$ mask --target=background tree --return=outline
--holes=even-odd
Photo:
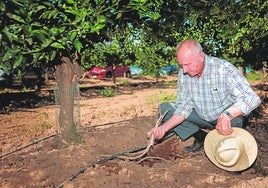
[[[39,66],[40,62],[47,64],[53,62],[56,70],[55,74],[59,93],[59,104],[61,105],[60,114],[60,129],[61,137],[69,143],[73,142],[73,128],[75,125],[73,114],[74,94],[70,93],[71,88],[76,88],[80,77],[79,72],[79,60],[83,50],[93,45],[97,41],[103,41],[108,35],[103,29],[111,30],[116,24],[120,18],[127,17],[128,13],[135,14],[137,18],[141,17],[150,12],[137,1],[130,2],[117,0],[105,1],[77,1],[73,0],[61,1],[54,0],[48,1],[5,0],[0,2],[1,8],[1,53],[2,63],[0,68],[9,72],[13,69],[21,70],[22,67]]]

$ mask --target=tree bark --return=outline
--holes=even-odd
[[[59,54],[61,63],[55,67],[55,78],[57,83],[58,95],[58,103],[60,107],[59,112],[59,120],[58,118],[59,123],[60,135],[63,140],[70,144],[74,142],[75,139],[74,136],[77,136],[77,131],[76,127],[78,123],[74,121],[74,105],[75,97],[79,97],[75,95],[75,91],[79,93],[79,91],[77,91],[79,78],[80,78],[81,71],[78,61],[78,53],[76,53],[76,56],[72,61],[70,56],[62,53]],[[78,99],[76,98],[76,100],[80,100]]]

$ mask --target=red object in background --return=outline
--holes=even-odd
[[[87,74],[88,78],[95,78],[99,79],[106,78],[111,78],[114,72],[115,77],[124,77],[124,75],[129,78],[131,77],[130,68],[127,66],[110,66],[106,68],[102,67],[94,67],[89,70]]]

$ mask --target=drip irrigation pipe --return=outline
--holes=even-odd
[[[136,147],[132,149],[126,150],[122,152],[110,155],[110,156],[100,159],[95,162],[92,163],[84,168],[79,170],[76,174],[72,175],[69,179],[69,181],[73,181],[75,179],[81,174],[85,172],[85,171],[91,167],[93,167],[98,164],[102,164],[110,160],[112,160],[119,156],[135,152],[145,149],[148,146],[144,145],[146,146],[142,146]],[[62,183],[58,186],[56,187],[59,188],[63,188],[64,186],[64,182]]]
[[[130,119],[125,119],[127,120],[123,120],[114,122],[105,123],[96,125],[92,125],[86,126],[88,125],[81,127],[86,129],[90,128],[94,128],[104,126],[115,124],[126,122],[130,121]]]
[[[4,157],[19,151],[33,145],[45,140],[46,140],[52,137],[59,135],[57,132],[56,134],[54,134],[44,137],[40,139],[36,139],[32,141],[32,142],[21,147],[17,148],[14,150],[4,154],[0,155],[0,158]]]
[[[69,179],[69,181],[73,181],[75,179],[81,174],[85,172],[85,171],[91,167],[93,167],[98,164],[102,164],[106,162],[114,159],[120,156],[132,153],[137,152],[146,148],[148,146],[146,145],[142,146],[135,147],[131,149],[126,150],[115,154],[111,154],[110,156],[97,160],[97,161],[90,164],[84,168],[79,170],[76,174],[72,175]],[[170,132],[162,139],[157,142],[158,143],[159,143],[171,137],[175,134],[174,132]],[[58,186],[56,187],[59,188],[63,188],[64,186],[65,181]]]

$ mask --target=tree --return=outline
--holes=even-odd
[[[265,40],[259,40],[266,37],[268,32],[268,26],[264,23],[268,23],[268,15],[267,17],[268,4],[266,0],[255,1],[243,0],[241,1],[229,0],[227,1],[201,1],[197,2],[189,1],[183,1],[182,5],[186,8],[185,13],[188,14],[185,18],[183,27],[177,32],[185,36],[182,38],[194,38],[200,41],[208,54],[220,56],[229,60],[238,66],[246,66],[249,62],[244,58],[247,53],[252,50],[256,43],[263,42]],[[261,46],[265,46],[264,43],[258,45]],[[174,37],[179,34],[174,33]],[[193,6],[189,5],[193,2]]]
[[[60,114],[60,129],[61,137],[69,143],[73,142],[72,135],[77,133],[73,128],[75,125],[73,114],[74,95],[69,93],[71,88],[76,88],[79,78],[79,60],[83,54],[83,50],[91,46],[98,41],[103,41],[109,34],[104,31],[104,29],[110,30],[116,25],[120,24],[120,19],[128,18],[128,15],[135,15],[137,19],[151,13],[142,5],[145,1],[125,1],[115,0],[101,1],[97,0],[91,1],[81,1],[69,0],[65,1],[53,0],[42,1],[26,0],[7,0],[0,2],[1,8],[1,30],[0,34],[1,42],[1,47],[0,56],[2,60],[0,68],[11,72],[12,69],[20,69],[23,67],[36,66],[40,66],[40,62],[47,64],[52,62],[56,70],[56,78],[59,94],[59,104],[61,105]],[[64,97],[70,96],[70,100]]]

